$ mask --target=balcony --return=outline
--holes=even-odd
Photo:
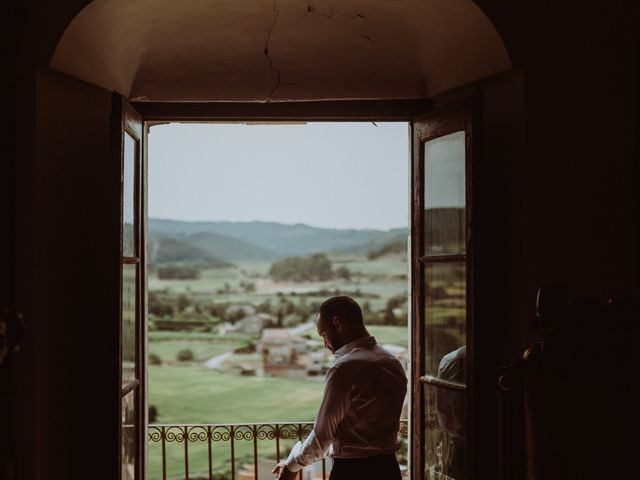
[[[287,423],[232,424],[154,424],[148,426],[148,449],[149,465],[148,476],[149,480],[245,480],[272,479],[271,468],[280,460],[287,457],[291,447],[297,440],[304,440],[313,428],[313,422]],[[323,459],[301,471],[299,475],[299,480],[328,480],[332,460]],[[401,420],[399,435],[404,442],[398,455],[402,471],[406,474],[406,463],[401,460],[406,457],[408,430],[407,420]]]

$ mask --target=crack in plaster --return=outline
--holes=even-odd
[[[272,98],[277,89],[283,84],[281,81],[281,74],[279,69],[274,66],[272,57],[270,55],[269,50],[269,46],[272,33],[275,27],[280,14],[280,10],[279,10],[275,1],[274,0],[273,5],[273,10],[275,13],[273,20],[266,37],[264,49],[264,54],[268,59],[270,68],[275,71],[276,75],[276,83],[270,92],[268,96],[266,100],[268,103]]]
[[[305,13],[305,16],[309,14],[314,14],[322,16],[326,18],[333,19],[336,15],[334,9],[329,13],[322,12],[316,9],[316,7],[311,0],[307,3],[307,9]],[[366,20],[370,17],[360,12],[356,12],[355,16],[351,18],[343,19],[342,20],[348,21],[361,20],[359,19]]]
[[[274,71],[276,75],[276,83],[265,100],[267,102],[271,101],[276,91],[282,86],[301,86],[298,84],[282,82],[281,73],[279,69],[274,66],[273,59],[270,54],[270,43],[272,34],[278,20],[280,14],[280,10],[274,0],[273,5],[274,16],[266,37],[263,52],[269,63],[270,69]],[[314,14],[322,16],[329,19],[334,19],[335,12],[332,9],[331,13],[326,13],[317,11],[311,0],[308,3],[305,15]],[[343,19],[347,21],[361,20],[367,20],[369,17],[357,11],[356,14],[353,18]],[[360,36],[368,41],[372,46],[374,43],[372,38],[364,34],[360,33]]]
[[[371,37],[368,36],[364,34],[360,34],[361,36],[362,37],[368,41],[372,46],[374,43]]]
[[[369,17],[362,13],[356,11],[356,15],[354,17],[346,19],[342,19],[335,17],[335,13],[332,9],[330,13],[325,13],[317,10],[315,6],[311,0],[309,0],[305,14],[305,16],[309,14],[315,14],[330,19],[348,21],[363,20],[367,20]],[[360,33],[358,34],[372,45],[374,45],[372,38],[364,34]]]
[[[309,2],[307,6],[307,11],[305,12],[305,16],[310,13],[319,15],[329,19],[333,18],[334,14],[333,9],[329,14],[321,12],[316,10],[315,5],[312,4],[312,2]]]

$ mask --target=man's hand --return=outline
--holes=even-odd
[[[294,480],[296,474],[290,471],[286,466],[285,462],[281,462],[276,465],[272,471],[277,480]]]

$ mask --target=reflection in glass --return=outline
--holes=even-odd
[[[122,371],[122,385],[123,387],[135,380],[136,376],[136,285],[137,265],[124,264],[122,274],[122,329],[121,333]]]
[[[465,214],[466,197],[465,176],[465,131],[460,131],[425,142],[424,147],[424,167],[425,183],[424,202],[425,214],[424,225],[425,255],[461,254],[465,252],[466,221]]]
[[[436,376],[439,364],[443,356],[466,344],[466,265],[464,261],[450,262],[426,263],[425,268],[425,289],[425,374]]]
[[[425,480],[442,479],[465,480],[467,465],[466,410],[465,392],[431,385],[424,385],[425,405]]]
[[[128,257],[136,256],[134,223],[136,219],[135,210],[135,194],[135,170],[136,162],[137,142],[127,133],[124,134],[124,139],[123,192],[123,256]]]
[[[135,415],[135,391],[131,391],[122,398],[122,436],[121,440],[122,452],[122,480],[131,480],[135,479],[136,452],[136,438]]]

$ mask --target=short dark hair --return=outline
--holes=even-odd
[[[352,322],[357,325],[364,325],[362,310],[359,304],[352,298],[345,295],[331,297],[324,301],[319,308],[319,314],[325,321],[329,320],[336,316],[337,316],[349,322]]]

